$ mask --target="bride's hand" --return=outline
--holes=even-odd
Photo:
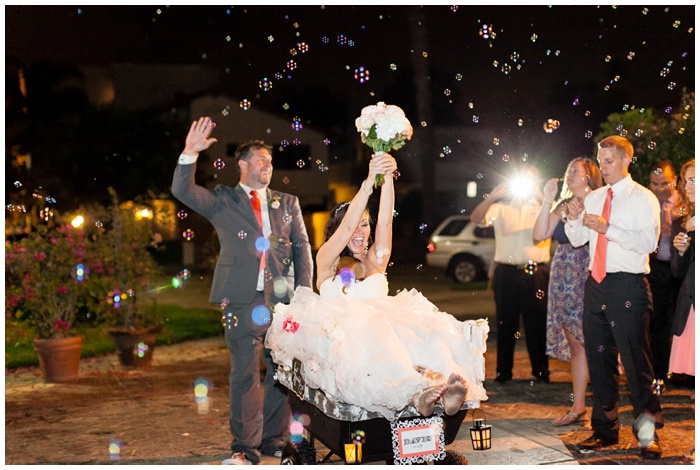
[[[393,156],[387,153],[380,156],[373,155],[370,161],[370,177],[374,177],[375,175],[380,174],[390,176],[397,170],[397,166],[396,161]]]

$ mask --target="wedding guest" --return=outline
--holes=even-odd
[[[559,199],[554,203],[559,179],[555,178],[549,180],[545,185],[543,191],[545,199],[532,234],[536,243],[551,238],[559,243],[551,262],[547,309],[547,354],[554,358],[571,363],[573,398],[572,408],[564,415],[551,423],[555,426],[565,426],[584,421],[586,416],[585,395],[589,380],[588,368],[585,353],[582,321],[584,284],[588,274],[588,267],[590,260],[588,244],[573,248],[566,235],[564,225],[567,218],[567,207],[573,196],[584,200],[588,193],[600,187],[602,182],[599,168],[590,158],[578,157],[569,163]]]
[[[650,337],[655,377],[659,384],[667,377],[672,335],[671,330],[680,283],[678,279],[671,275],[672,225],[673,221],[679,217],[680,198],[679,193],[676,189],[677,175],[672,163],[668,161],[660,161],[653,165],[650,172],[650,183],[649,188],[658,198],[661,208],[660,218],[661,222],[661,232],[657,249],[650,254],[650,272],[648,276],[652,297],[653,311],[650,323]]]
[[[550,376],[546,346],[546,301],[545,297],[548,287],[550,252],[550,238],[535,244],[533,240],[533,229],[542,206],[538,189],[539,171],[531,165],[522,165],[514,177],[497,185],[486,198],[478,204],[471,214],[471,221],[482,226],[493,224],[496,244],[495,259],[496,264],[493,276],[493,287],[497,321],[497,353],[496,382],[504,383],[512,380],[515,344],[522,315],[524,321],[525,337],[533,375],[539,381],[549,384]]]
[[[674,374],[683,374],[694,376],[695,352],[695,317],[694,304],[695,286],[694,282],[695,264],[695,251],[694,246],[695,224],[694,204],[695,194],[695,162],[693,160],[683,165],[681,172],[682,210],[682,216],[673,223],[674,234],[671,267],[674,276],[682,279],[673,326],[673,338],[670,356],[669,371]],[[694,449],[684,453],[684,458],[694,462]],[[690,398],[694,400],[694,395]]]
[[[230,447],[234,454],[224,464],[259,464],[262,455],[280,457],[291,416],[285,388],[274,379],[275,368],[269,350],[262,346],[270,320],[269,306],[277,302],[289,302],[296,286],[311,286],[313,269],[310,245],[297,197],[268,189],[273,171],[271,147],[260,141],[249,141],[236,148],[235,158],[241,181],[234,187],[217,185],[212,191],[195,183],[197,155],[218,141],[210,136],[215,125],[209,117],[202,117],[192,123],[173,176],[172,193],[179,200],[208,219],[215,228],[221,246],[214,273],[209,301],[222,308],[225,321],[225,338],[230,356],[230,428],[233,438]],[[267,368],[261,394],[260,369],[261,359]],[[269,240],[277,241],[273,249],[266,245]]]
[[[584,339],[593,397],[593,408],[591,420],[594,435],[578,444],[582,449],[596,449],[617,444],[619,440],[619,391],[618,352],[625,370],[635,419],[633,431],[640,444],[642,458],[660,458],[662,452],[655,429],[663,426],[663,418],[658,396],[652,390],[653,375],[648,328],[652,307],[648,282],[645,276],[649,271],[649,253],[655,250],[660,230],[660,209],[658,199],[651,191],[632,180],[628,170],[634,154],[633,145],[623,137],[609,136],[598,143],[598,161],[605,186],[593,191],[583,200],[574,197],[568,205],[568,215],[565,231],[573,247],[588,243],[592,254],[589,268],[591,272],[585,283],[583,321]]]

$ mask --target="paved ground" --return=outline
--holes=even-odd
[[[81,362],[81,377],[78,383],[64,385],[44,384],[36,367],[5,374],[5,464],[165,464],[188,465],[217,464],[228,457],[228,356],[222,337],[156,348],[153,366],[147,370],[123,370],[114,354]],[[695,429],[694,387],[673,386],[661,396],[666,425],[659,433],[665,457],[659,462],[642,461],[631,429],[632,419],[629,394],[623,384],[621,400],[622,426],[619,445],[602,451],[583,454],[574,445],[590,435],[588,424],[561,428],[551,427],[550,422],[567,411],[570,391],[570,376],[567,363],[551,360],[552,384],[532,382],[528,376],[529,364],[522,339],[517,344],[513,382],[503,385],[493,382],[495,363],[495,334],[491,334],[486,358],[486,384],[489,400],[481,404],[488,424],[493,425],[493,446],[491,450],[479,452],[472,450],[468,434],[472,415],[466,418],[456,439],[448,448],[463,454],[472,465],[515,464],[685,464],[681,454],[694,447]],[[414,273],[401,271],[394,277],[392,288],[401,288],[402,279],[408,279],[442,309],[456,313],[460,317],[493,316],[491,294],[449,290],[440,276],[419,276],[416,283]],[[162,301],[201,307],[208,283],[204,280],[195,280],[181,291],[166,291]],[[199,378],[206,379],[209,387],[207,402],[195,402],[194,385]],[[262,464],[279,464],[278,459],[265,458]]]

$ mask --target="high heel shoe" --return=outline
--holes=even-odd
[[[553,421],[552,424],[554,426],[566,426],[585,421],[586,412],[585,410],[578,414],[572,411],[567,412],[564,416]]]

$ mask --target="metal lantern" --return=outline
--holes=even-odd
[[[355,430],[351,435],[351,443],[347,444],[344,444],[345,460],[347,464],[360,464],[362,461],[362,446],[364,442],[365,438],[365,432],[361,430]]]
[[[470,427],[470,432],[472,444],[474,450],[486,450],[491,449],[491,426],[484,424],[484,418],[473,418],[477,410],[484,414],[482,410],[476,408],[472,413],[473,422],[474,426]]]

